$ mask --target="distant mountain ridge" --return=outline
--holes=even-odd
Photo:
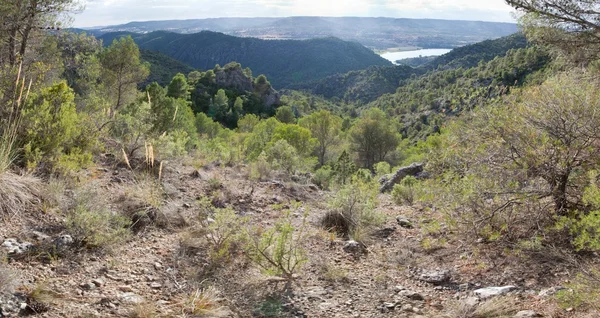
[[[105,45],[109,45],[114,39],[130,35],[141,49],[156,51],[164,54],[183,63],[200,70],[206,70],[214,68],[216,64],[224,65],[233,62],[237,62],[252,69],[255,75],[265,74],[275,88],[284,88],[292,84],[321,78],[338,73],[343,73],[354,70],[364,69],[373,66],[388,66],[392,64],[359,43],[345,41],[335,38],[325,38],[305,40],[264,40],[252,38],[243,38],[207,31],[191,34],[184,34],[160,31],[143,34],[124,32],[109,33],[98,37],[103,40]]]
[[[312,39],[332,36],[345,40],[358,42],[368,47],[379,49],[412,46],[427,48],[452,48],[508,35],[517,32],[517,24],[494,22],[424,19],[352,17],[289,17],[285,18],[216,18],[208,19],[131,22],[126,24],[88,29],[88,33],[99,36],[107,33],[118,32],[124,32],[147,33],[157,31],[168,31],[185,34],[207,31],[221,32],[229,35],[243,37],[253,37],[263,39]]]
[[[335,74],[322,79],[296,84],[289,88],[304,90],[326,98],[336,98],[348,102],[370,103],[376,100],[384,94],[393,94],[401,86],[406,85],[412,78],[424,75],[428,72],[462,68],[467,69],[475,67],[481,62],[486,63],[497,57],[504,57],[509,51],[528,47],[529,43],[522,33],[516,33],[508,36],[493,40],[488,40],[478,43],[456,48],[449,52],[438,57],[431,57],[423,58],[426,63],[414,68],[407,65],[385,66],[370,67],[362,70],[352,71],[342,74]]]

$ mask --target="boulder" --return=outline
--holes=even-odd
[[[475,295],[481,299],[487,299],[492,297],[504,295],[518,288],[514,286],[503,286],[501,287],[490,287],[478,289],[474,291]]]
[[[429,283],[434,284],[440,284],[449,281],[451,276],[449,270],[441,270],[437,269],[439,270],[426,271],[422,272],[420,276],[419,275],[419,280]]]
[[[133,304],[139,304],[144,302],[144,298],[138,295],[131,292],[127,292],[119,295],[119,299],[124,303]]]
[[[396,217],[397,224],[399,225],[403,228],[409,228],[407,229],[413,228],[413,225],[410,219],[404,216],[400,216]]]
[[[394,174],[390,176],[386,176],[382,177],[379,181],[381,185],[380,192],[383,193],[392,190],[395,184],[399,183],[401,180],[407,176],[416,176],[423,172],[424,164],[420,163],[414,163],[409,166],[398,169]]]
[[[523,310],[525,311],[520,311],[512,317],[515,318],[529,318],[544,317],[532,310]]]
[[[365,252],[365,247],[362,243],[352,240],[345,242],[343,249],[346,253],[355,254],[360,254],[364,252]]]

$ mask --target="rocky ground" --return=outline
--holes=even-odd
[[[552,296],[573,277],[573,269],[557,255],[520,255],[482,242],[472,243],[450,233],[435,208],[419,205],[397,206],[386,193],[381,195],[378,210],[387,216],[387,223],[368,234],[363,244],[338,238],[322,229],[318,224],[327,209],[325,202],[330,193],[320,190],[299,176],[295,181],[249,181],[246,167],[223,167],[207,164],[198,170],[194,162],[169,163],[161,174],[161,184],[156,193],[126,167],[108,163],[88,171],[79,181],[99,194],[98,201],[116,211],[147,211],[143,218],[136,219],[136,233],[124,243],[102,252],[72,248],[76,241],[65,230],[61,202],[25,215],[7,217],[0,228],[0,250],[8,262],[0,268],[0,287],[5,279],[4,290],[0,290],[0,318],[27,315],[43,317],[194,317],[190,299],[199,298],[197,291],[212,292],[220,307],[206,317],[525,317],[600,317],[597,313],[559,308]],[[308,212],[308,233],[303,243],[309,260],[298,274],[290,290],[284,290],[285,284],[281,279],[263,274],[240,254],[222,267],[210,270],[202,252],[186,249],[186,234],[194,229],[199,200],[210,195],[213,205],[233,208],[238,214],[248,216],[251,222],[271,225],[297,201],[302,203],[294,213],[297,224],[301,224],[303,212]],[[68,198],[68,187],[61,193]]]

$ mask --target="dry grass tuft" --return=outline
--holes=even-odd
[[[520,303],[515,297],[495,297],[479,304],[480,305],[473,306],[461,301],[454,302],[448,309],[448,313],[443,317],[454,318],[510,318],[520,310],[521,310]]]
[[[137,305],[129,311],[128,316],[128,317],[133,318],[151,318],[158,317],[157,313],[157,309],[155,303],[151,302],[144,302],[142,303]]]
[[[0,173],[0,218],[13,216],[17,216],[29,210],[36,205],[41,203],[41,194],[42,184],[40,180],[31,176],[21,176],[8,171],[3,172],[5,173]]]
[[[227,308],[219,304],[220,299],[218,296],[218,291],[213,287],[209,287],[203,290],[197,290],[193,293],[190,296],[183,304],[183,314],[189,314],[201,317],[229,317],[231,313]]]
[[[0,295],[10,294],[14,291],[17,286],[18,282],[18,278],[15,272],[11,270],[4,265],[0,264]]]

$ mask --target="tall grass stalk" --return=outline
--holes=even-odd
[[[25,93],[25,99],[23,96],[26,81],[24,77],[22,77],[22,66],[20,64],[14,86],[14,98],[12,103],[10,106],[10,115],[7,121],[0,121],[0,174],[3,174],[7,172],[16,159],[17,153],[15,148],[17,136],[21,120],[21,107],[24,103],[29,95],[32,83],[31,79]]]

